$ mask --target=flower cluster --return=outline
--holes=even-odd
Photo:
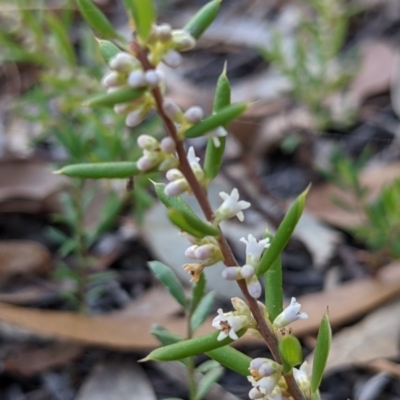
[[[184,193],[192,194],[192,192],[189,184],[184,176],[181,171],[175,168],[173,168],[167,171],[166,178],[171,182],[166,185],[165,190],[165,194],[168,196],[177,196]],[[199,165],[200,158],[196,157],[195,152],[193,147],[190,147],[187,154],[187,158],[191,168],[195,176],[201,185],[205,188],[207,184],[205,177],[204,172],[200,164]]]
[[[256,358],[251,361],[249,370],[251,375],[247,377],[253,387],[249,393],[249,398],[253,400],[257,399],[264,400],[287,400],[291,397],[287,391],[287,385],[282,375],[282,366],[274,361],[267,358]],[[293,375],[302,392],[308,400],[310,397],[310,378],[307,372],[307,364],[305,361],[299,369],[293,367]]]
[[[261,294],[262,290],[260,282],[255,274],[256,268],[261,258],[264,249],[269,247],[270,243],[269,238],[263,239],[258,241],[253,235],[249,234],[248,239],[242,238],[239,240],[246,244],[246,264],[242,266],[230,267],[225,268],[222,274],[223,277],[228,280],[234,280],[245,279],[249,293],[253,298],[259,298]]]
[[[220,341],[228,337],[234,340],[238,339],[237,332],[245,328],[256,329],[256,322],[248,306],[244,301],[236,297],[231,300],[235,311],[231,312],[223,313],[223,309],[218,309],[218,316],[215,317],[211,325],[216,329],[221,331],[218,336],[218,340]]]
[[[185,254],[188,258],[197,260],[197,263],[190,263],[184,264],[183,268],[192,276],[191,282],[197,282],[199,278],[205,267],[213,265],[220,261],[223,261],[223,256],[217,241],[213,236],[207,236],[201,239],[186,235],[192,244],[191,246],[186,249]]]
[[[142,157],[138,159],[137,164],[138,168],[142,171],[148,171],[156,167],[161,171],[167,171],[178,166],[179,162],[175,154],[175,142],[169,137],[163,138],[160,143],[158,140],[151,136],[143,134],[138,137],[137,142],[138,146],[143,149],[143,153]]]

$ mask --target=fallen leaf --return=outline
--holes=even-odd
[[[396,317],[400,314],[400,301],[398,300],[393,303],[383,306],[365,317],[362,321],[342,330],[334,335],[327,363],[326,372],[330,373],[336,370],[349,366],[365,364],[380,358],[394,358],[399,355],[400,319]],[[313,356],[309,356],[310,363]]]
[[[16,357],[15,355],[2,361],[2,367],[3,371],[20,375],[27,377],[33,376],[40,373],[60,366],[64,366],[77,358],[82,354],[83,350],[81,346],[69,343],[54,343],[45,347],[24,349]]]
[[[135,400],[139,399],[148,400],[156,400],[156,396],[149,380],[141,367],[136,362],[125,362],[110,361],[103,363],[97,365],[94,370],[84,382],[75,399],[80,400]]]
[[[0,212],[23,212],[27,213],[50,212],[54,212],[59,210],[58,203],[55,199],[55,195],[62,190],[67,181],[62,175],[54,175],[47,164],[35,161],[25,160],[10,160],[0,162]]]
[[[185,336],[187,329],[187,324],[185,318],[179,315],[180,308],[163,288],[158,287],[149,291],[141,298],[132,302],[125,310],[104,315],[86,316],[71,312],[55,311],[31,309],[0,303],[0,321],[30,330],[38,334],[92,345],[118,349],[150,349],[155,347],[159,344],[149,333],[154,323],[160,324],[172,331]],[[309,316],[308,320],[300,320],[294,324],[293,329],[296,335],[306,335],[317,331],[320,321],[328,306],[331,323],[333,327],[338,327],[355,319],[395,297],[400,293],[400,263],[392,263],[378,271],[377,277],[354,281],[346,282],[334,289],[302,296],[297,299],[302,305],[302,310],[306,311]],[[212,315],[199,330],[199,335],[212,331],[211,323],[213,319]],[[245,336],[240,339],[239,343],[259,342],[259,339],[249,336]]]
[[[349,95],[357,104],[361,104],[365,99],[388,91],[390,87],[392,72],[395,60],[395,48],[385,41],[371,41],[364,44],[360,63],[361,69],[351,86]]]
[[[4,284],[4,283],[17,276],[24,275],[44,275],[50,272],[51,268],[51,256],[46,247],[37,242],[24,240],[7,240],[0,242],[0,283]]]
[[[312,188],[307,198],[306,205],[306,209],[321,220],[337,227],[346,228],[353,227],[363,222],[363,216],[356,212],[351,212],[344,209],[335,204],[332,200],[337,198],[357,208],[357,203],[354,197],[350,193],[343,190],[331,183],[328,183]],[[370,200],[376,197],[384,185],[389,184],[400,176],[400,162],[386,165],[375,165],[363,170],[360,176],[360,181],[370,192]]]

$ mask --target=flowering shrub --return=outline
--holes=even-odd
[[[242,222],[245,216],[243,212],[251,206],[249,202],[241,200],[238,189],[234,188],[230,194],[221,192],[222,203],[216,210],[212,209],[207,196],[209,186],[218,173],[224,153],[227,124],[242,114],[248,107],[246,103],[230,104],[230,83],[224,69],[217,83],[212,115],[205,117],[200,107],[193,107],[185,111],[165,96],[167,82],[158,67],[161,62],[176,69],[182,61],[181,52],[194,48],[196,41],[217,15],[221,0],[213,0],[203,7],[182,30],[172,30],[169,25],[155,25],[155,11],[151,0],[124,0],[125,6],[135,27],[135,39],[129,43],[119,36],[105,17],[90,0],[76,0],[81,12],[93,29],[104,39],[99,41],[100,49],[110,69],[102,81],[107,91],[86,101],[86,106],[114,107],[115,112],[125,114],[127,126],[133,127],[141,123],[150,110],[155,110],[163,121],[167,136],[159,142],[150,135],[141,135],[137,142],[143,154],[135,161],[69,165],[58,171],[70,176],[91,178],[127,178],[157,170],[164,172],[169,184],[154,183],[155,192],[167,209],[170,220],[188,240],[188,248],[184,254],[195,261],[182,266],[191,275],[193,284],[192,293],[188,299],[179,281],[168,267],[158,262],[150,262],[150,267],[185,311],[190,320],[187,340],[159,327],[153,332],[165,346],[153,351],[144,359],[161,361],[182,360],[190,372],[194,371],[193,356],[204,353],[225,366],[247,376],[252,386],[248,396],[252,399],[319,399],[318,389],[328,355],[331,333],[327,315],[323,316],[317,341],[316,354],[311,375],[306,372],[304,363],[299,369],[294,368],[302,363],[301,344],[285,327],[296,320],[307,318],[307,314],[300,311],[300,305],[293,297],[289,306],[283,309],[280,255],[287,243],[302,213],[307,192],[302,193],[292,205],[273,237],[268,231],[263,238],[257,239],[251,234],[241,240],[246,246],[246,263],[242,267],[238,264],[224,236],[220,223],[235,216]],[[221,308],[211,324],[217,331],[194,338],[193,333],[206,320],[212,299],[205,291],[204,268],[209,268],[221,260],[226,266],[221,279],[236,281],[242,291],[244,299],[232,298],[233,311],[224,312]],[[229,345],[247,333],[262,338],[272,354],[273,360],[261,358],[251,359]],[[208,136],[207,148],[203,164],[191,146],[186,152],[184,139]],[[200,399],[219,375],[215,374],[197,387],[191,374],[190,399]],[[205,220],[194,213],[181,197],[183,193],[195,196],[203,212]],[[259,301],[262,291],[259,278],[265,279],[265,302]]]

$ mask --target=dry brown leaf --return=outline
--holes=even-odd
[[[184,318],[178,315],[179,308],[166,291],[160,288],[154,288],[146,293],[141,299],[134,301],[124,310],[106,315],[85,316],[70,312],[29,309],[0,303],[0,321],[19,326],[45,336],[51,336],[93,345],[121,349],[150,349],[158,345],[157,341],[148,333],[154,323],[162,325],[174,332],[182,335],[186,334],[186,322]],[[336,327],[361,316],[376,307],[393,298],[400,293],[400,263],[393,263],[379,270],[376,278],[347,282],[334,289],[322,292],[305,295],[298,298],[303,308],[309,314],[309,319],[296,322],[293,327],[295,334],[304,335],[315,332],[318,328],[320,321],[328,306],[332,326]],[[211,326],[212,316],[200,329],[198,334],[208,333],[212,330]],[[242,337],[239,343],[252,342],[259,340],[249,336]]]
[[[358,105],[366,99],[372,96],[380,94],[388,91],[390,86],[392,71],[395,60],[395,48],[384,41],[373,41],[366,43],[362,51],[361,64],[361,69],[358,75],[351,85],[350,92],[350,96]]]
[[[24,240],[6,240],[1,242],[0,243],[0,283],[4,283],[16,276],[25,275],[44,275],[50,272],[51,268],[51,256],[46,247],[36,242]]]
[[[105,363],[98,364],[92,373],[85,381],[76,397],[76,400],[135,400],[139,399],[148,400],[156,400],[156,396],[149,380],[140,366],[134,362],[120,362],[114,361]]]
[[[351,212],[344,209],[335,204],[331,199],[338,198],[356,208],[357,203],[354,197],[349,193],[339,188],[335,184],[329,183],[312,188],[307,198],[306,207],[307,210],[323,221],[342,228],[348,228],[360,224],[363,220],[362,215],[356,212]],[[375,165],[366,169],[361,173],[360,178],[361,183],[370,191],[370,200],[377,196],[383,186],[392,182],[400,176],[400,162],[387,165]]]
[[[60,175],[53,175],[47,164],[34,161],[24,160],[13,160],[0,162],[0,212],[25,212],[29,213],[46,212],[50,212],[59,210],[54,195],[60,191],[66,183],[66,179]]]
[[[380,308],[366,317],[360,322],[348,328],[342,330],[333,336],[330,352],[327,363],[326,372],[331,372],[338,369],[353,365],[362,365],[376,359],[397,357],[399,353],[398,343],[400,336],[400,319],[396,317],[400,312],[400,300]],[[311,363],[312,354],[308,359]]]
[[[46,347],[22,350],[20,354],[11,357],[2,361],[2,369],[7,372],[14,373],[24,376],[29,377],[56,367],[63,366],[79,357],[83,353],[83,348],[79,345],[68,343],[57,343],[46,346]]]

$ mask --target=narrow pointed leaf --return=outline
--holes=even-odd
[[[198,238],[202,238],[208,235],[216,236],[220,234],[219,230],[210,224],[204,222],[197,217],[195,218],[188,214],[184,212],[171,208],[168,211],[169,220],[179,228],[183,231],[188,233]]]
[[[153,2],[152,0],[124,0],[124,4],[126,9],[129,13],[135,25],[137,34],[139,38],[143,41],[147,41],[151,33],[152,26],[156,19],[156,14]]]
[[[128,87],[125,87],[109,93],[102,93],[94,96],[85,101],[83,105],[89,107],[111,107],[117,104],[129,102],[139,99],[143,94],[145,92],[146,88],[133,89]]]
[[[86,21],[96,33],[100,37],[104,38],[115,39],[119,37],[111,24],[107,18],[94,3],[92,0],[76,0],[80,11],[82,15]]]
[[[282,272],[281,257],[279,254],[272,265],[267,271],[264,276],[265,288],[265,303],[268,313],[270,321],[273,322],[276,317],[283,311],[283,300],[282,277]],[[273,241],[273,236],[268,233],[263,237],[270,237],[271,244]]]
[[[218,367],[210,370],[205,374],[199,383],[197,389],[197,394],[196,399],[201,400],[209,392],[214,384],[222,377],[223,373],[224,372],[222,367]]]
[[[217,113],[213,114],[187,130],[184,135],[188,138],[193,138],[201,136],[219,127],[227,125],[231,121],[237,118],[244,113],[248,106],[248,103],[237,103],[223,108]]]
[[[137,167],[136,162],[104,162],[100,163],[89,163],[75,164],[67,165],[54,173],[66,175],[75,178],[90,179],[105,179],[126,178],[143,173]]]
[[[152,271],[159,281],[161,281],[166,287],[170,293],[181,306],[186,310],[187,302],[183,287],[181,283],[173,271],[169,267],[162,263],[158,261],[149,261],[149,266]]]
[[[222,0],[213,0],[201,8],[189,22],[185,26],[183,29],[188,32],[197,40],[211,24],[217,16]]]
[[[200,274],[199,280],[192,285],[191,301],[190,310],[190,315],[192,315],[196,309],[201,300],[204,296],[206,285],[206,279],[205,274]]]
[[[191,214],[196,217],[197,217],[193,210],[191,209],[181,197],[177,196],[167,196],[164,191],[166,186],[165,184],[153,182],[156,194],[159,199],[167,208],[171,208]]]
[[[283,364],[283,372],[286,374],[290,372],[292,368],[302,363],[302,348],[300,343],[298,339],[291,335],[283,336],[279,342],[278,348]]]
[[[192,315],[190,320],[191,328],[192,332],[195,332],[205,321],[209,315],[213,306],[215,298],[214,292],[210,292],[202,298],[195,311]]]
[[[249,369],[251,360],[253,360],[245,354],[230,346],[226,346],[206,352],[206,355],[218,362],[222,365],[244,376],[250,375]]]
[[[107,40],[97,39],[96,38],[99,48],[100,52],[105,62],[108,64],[110,60],[123,50],[121,50],[113,43]]]
[[[230,344],[233,340],[228,337],[223,340],[219,341],[217,339],[220,332],[216,331],[205,335],[183,341],[153,350],[143,361],[155,360],[156,361],[170,361],[177,360],[191,356],[205,353],[210,351]],[[240,337],[246,332],[246,328],[245,328],[235,333]]]
[[[317,342],[314,352],[314,356],[312,372],[311,381],[311,392],[316,393],[321,383],[326,364],[328,357],[330,348],[332,336],[331,326],[329,320],[327,312],[322,319],[319,329],[318,333]]]
[[[225,147],[226,137],[219,137],[220,146],[216,147],[212,138],[208,139],[204,162],[204,171],[206,176],[210,179],[212,179],[216,177],[222,163]],[[229,81],[226,74],[226,65],[217,82],[213,106],[213,112],[216,113],[230,105],[231,89]]]
[[[265,251],[257,268],[257,276],[260,276],[266,272],[272,265],[277,258],[281,253],[287,244],[295,228],[295,227],[301,216],[304,208],[306,196],[309,190],[309,186],[304,192],[299,195],[286,214],[275,234],[272,242],[269,248]]]

